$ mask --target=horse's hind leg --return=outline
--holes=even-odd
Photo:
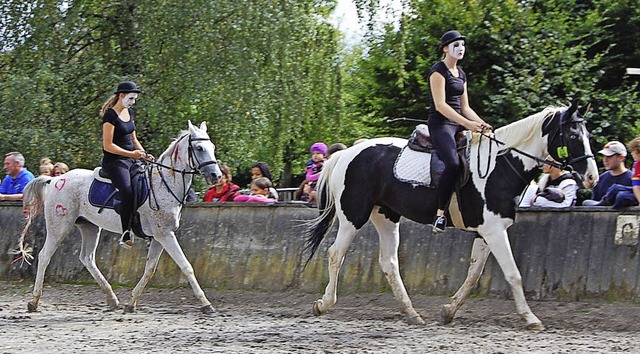
[[[38,255],[38,264],[36,278],[33,293],[32,301],[29,302],[27,307],[29,312],[36,312],[43,292],[44,275],[53,255],[64,239],[69,234],[73,227],[73,224],[64,222],[66,220],[59,220],[59,222],[52,225],[47,221],[47,235],[43,246]]]
[[[136,306],[139,299],[143,291],[154,274],[157,268],[158,263],[161,255],[163,251],[163,246],[157,241],[153,238],[149,246],[146,264],[144,274],[135,287],[132,292],[132,298],[130,304],[126,306],[124,311],[127,313],[131,313],[135,312]]]
[[[425,322],[419,314],[415,311],[410,298],[403,283],[399,270],[398,249],[400,241],[399,234],[399,223],[389,220],[384,215],[379,213],[377,208],[371,213],[371,219],[379,235],[380,244],[379,263],[392,289],[395,298],[399,303],[401,311],[406,317],[409,324],[425,324]]]
[[[319,316],[326,313],[337,301],[337,286],[339,273],[347,251],[354,238],[357,231],[353,225],[346,220],[341,214],[339,217],[339,226],[336,239],[327,251],[328,259],[329,281],[326,287],[325,292],[322,298],[314,302],[313,309],[314,315]]]
[[[97,282],[102,291],[106,295],[109,308],[114,309],[119,308],[119,301],[111,286],[98,268],[95,261],[95,257],[97,246],[99,242],[100,228],[93,224],[85,220],[80,219],[76,222],[76,226],[79,229],[82,236],[82,244],[79,258],[82,263]]]
[[[181,270],[188,280],[193,290],[196,297],[201,303],[201,311],[206,314],[211,314],[215,311],[208,299],[206,297],[195,276],[193,268],[184,254],[179,244],[173,231],[155,232],[155,238],[164,248]]]
[[[468,272],[467,277],[462,285],[452,298],[451,302],[443,306],[441,313],[441,318],[442,324],[450,324],[459,308],[464,304],[471,292],[478,282],[483,271],[488,257],[491,252],[485,241],[481,238],[477,237],[474,241],[471,254],[470,266]]]
[[[506,281],[510,285],[515,302],[518,314],[525,320],[527,329],[534,330],[543,330],[544,327],[540,320],[533,314],[527,303],[522,286],[522,278],[514,259],[509,242],[506,229],[502,229],[496,230],[498,223],[494,223],[490,226],[485,226],[485,230],[478,230],[489,246],[491,251],[494,255],[504,274]],[[493,227],[493,230],[486,229]]]

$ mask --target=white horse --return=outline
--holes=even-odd
[[[194,174],[199,172],[211,183],[215,183],[222,175],[215,157],[215,147],[207,133],[207,128],[204,121],[199,128],[189,123],[188,131],[183,132],[161,155],[147,174],[149,189],[149,200],[138,209],[142,228],[145,234],[153,237],[149,245],[144,274],[133,290],[130,304],[125,307],[125,312],[134,312],[138,300],[155,271],[162,252],[166,250],[188,279],[204,313],[215,312],[195,277],[193,267],[185,256],[176,238],[175,232],[179,226],[180,213]],[[24,237],[32,218],[44,210],[47,234],[45,243],[39,253],[37,272],[32,301],[28,303],[28,311],[36,312],[42,292],[45,272],[55,251],[75,226],[80,230],[82,241],[80,259],[107,297],[107,303],[113,310],[120,307],[119,301],[111,286],[97,267],[95,261],[95,254],[101,230],[105,229],[118,234],[123,233],[119,215],[112,209],[105,209],[99,212],[99,207],[91,205],[88,199],[89,190],[94,178],[94,171],[83,169],[75,169],[57,177],[38,177],[28,184],[24,192],[24,206],[30,212],[20,245],[22,251]]]
[[[514,221],[516,212],[514,198],[520,194],[533,178],[544,158],[549,154],[557,161],[562,161],[561,168],[573,169],[581,175],[597,182],[598,172],[589,144],[588,135],[582,116],[588,107],[578,109],[575,101],[570,107],[551,108],[496,130],[494,137],[475,137],[470,148],[470,178],[457,192],[456,203],[452,203],[449,216],[455,227],[477,232],[479,236],[474,242],[471,257],[471,262],[467,278],[450,303],[444,306],[441,314],[443,323],[449,323],[467,298],[479,279],[489,254],[493,253],[513,293],[518,314],[525,320],[528,329],[539,330],[544,328],[541,321],[532,313],[525,298],[521,282],[521,275],[514,260],[506,230]],[[370,219],[379,233],[380,246],[379,263],[403,312],[410,323],[425,324],[424,320],[414,309],[404,286],[399,270],[398,249],[400,240],[399,223],[401,216],[426,224],[431,223],[436,213],[436,189],[401,181],[393,174],[394,165],[401,151],[407,144],[407,139],[379,138],[366,141],[332,155],[323,168],[318,184],[320,216],[313,222],[308,234],[307,247],[312,256],[336,219],[340,222],[336,239],[328,251],[329,281],[323,297],[315,302],[313,308],[315,316],[326,313],[337,301],[338,276],[347,251],[357,232]]]

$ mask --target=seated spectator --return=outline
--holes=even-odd
[[[255,179],[251,183],[251,195],[240,195],[236,196],[233,200],[235,202],[247,202],[270,203],[274,203],[278,200],[274,198],[270,198],[270,189],[273,185],[269,179],[265,177],[260,177]]]
[[[48,176],[52,176],[53,172],[54,166],[51,161],[48,157],[43,157],[40,161],[39,171],[40,175]]]
[[[268,164],[262,162],[258,162],[252,166],[251,169],[252,180],[262,177],[266,178],[270,181],[272,185],[270,188],[270,197],[274,198],[277,200],[279,196],[276,190],[273,186],[274,182]]]
[[[23,191],[25,187],[35,176],[25,167],[25,160],[22,154],[18,152],[10,152],[5,155],[4,164],[4,168],[7,174],[0,185],[0,201],[15,201],[22,200],[23,196]]]
[[[575,204],[577,197],[577,191],[579,187],[577,183],[571,174],[567,172],[549,164],[543,164],[542,170],[543,174],[538,182],[538,192],[531,200],[529,205],[533,206],[558,208],[569,207]],[[551,162],[555,162],[550,156],[545,159]]]
[[[327,145],[321,142],[315,142],[310,148],[311,157],[308,161],[306,167],[306,181],[308,182],[310,189],[309,195],[311,199],[316,200],[316,185],[325,162],[325,157],[327,154]]]
[[[295,193],[295,200],[299,201],[308,202],[309,202],[309,196],[310,188],[308,182],[304,179],[299,186]]]
[[[69,171],[69,167],[64,163],[60,162],[54,163],[53,174],[54,177],[59,176]]]
[[[203,199],[203,202],[228,202],[234,201],[234,199],[239,193],[240,187],[233,183],[232,182],[232,176],[230,168],[225,163],[220,163],[220,169],[222,173],[221,177],[206,193]]]
[[[628,186],[615,184],[610,187],[599,203],[595,204],[597,206],[612,206],[616,209],[633,206],[638,206],[640,201],[640,136],[633,139],[628,145],[634,159],[632,179],[631,177],[632,186]]]
[[[631,182],[632,172],[625,167],[625,159],[627,155],[627,150],[623,144],[617,141],[612,141],[607,143],[599,153],[603,155],[603,164],[606,171],[600,175],[597,185],[593,188],[591,198],[583,201],[582,205],[587,206],[593,206],[598,204],[603,198],[607,191],[611,186],[616,184],[626,186],[631,186]],[[586,187],[591,188],[592,181],[586,180]]]

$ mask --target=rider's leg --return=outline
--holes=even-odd
[[[437,193],[438,197],[438,210],[433,225],[433,229],[434,233],[443,232],[446,226],[445,210],[447,209],[454,189],[460,166],[456,148],[455,135],[459,128],[459,125],[445,124],[430,126],[431,139],[437,151],[438,155],[445,166],[444,170],[439,180]]]
[[[129,171],[131,163],[129,160],[117,160],[115,161],[103,162],[103,168],[105,168],[114,186],[118,189],[120,200],[120,214],[123,233],[119,242],[126,248],[131,248],[133,241],[130,230],[130,224],[133,208],[133,196],[130,173]]]

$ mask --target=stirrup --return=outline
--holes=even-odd
[[[130,230],[127,230],[123,232],[119,241],[119,245],[124,248],[127,249],[131,249],[133,246],[134,241],[133,240],[133,236]],[[125,234],[126,236],[128,232],[128,238],[125,238]]]

